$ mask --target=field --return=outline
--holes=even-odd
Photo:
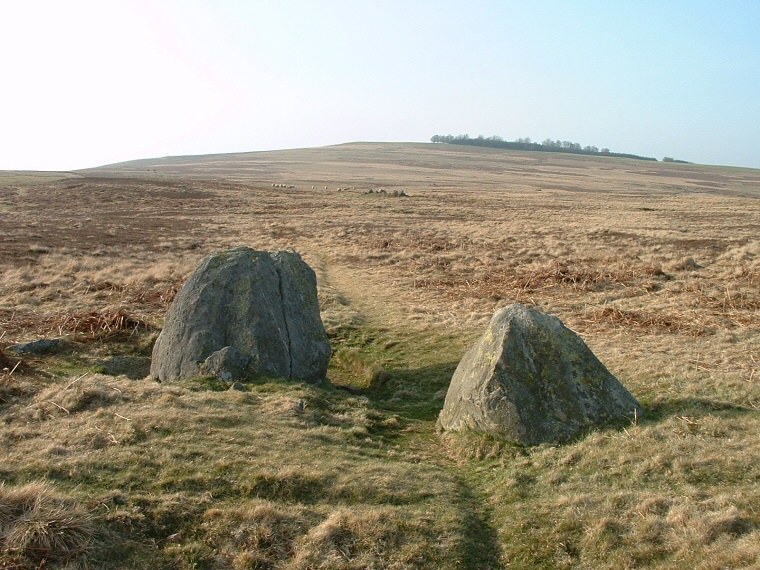
[[[393,568],[755,568],[760,566],[760,197],[760,170],[426,144],[355,143],[317,149],[146,160],[69,173],[0,172],[0,366],[0,441],[0,531],[2,568],[304,569]],[[295,248],[317,272],[322,315],[334,349],[328,377],[333,387],[316,387],[274,378],[250,378],[243,393],[204,378],[162,385],[147,377],[152,344],[176,291],[206,254],[235,245],[266,249]],[[472,434],[438,434],[434,424],[456,364],[497,309],[514,302],[528,303],[563,319],[642,403],[646,412],[637,425],[596,431],[565,445],[518,448]],[[51,353],[17,357],[7,346],[43,338],[62,339]]]

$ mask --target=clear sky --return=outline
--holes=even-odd
[[[760,167],[760,1],[596,1],[350,0],[346,1],[188,0],[0,0],[0,169],[74,169],[139,158],[318,146],[355,141],[428,141],[433,134],[499,135],[509,141],[521,137],[558,139],[659,158],[666,156],[700,163]]]

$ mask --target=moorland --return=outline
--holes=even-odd
[[[432,144],[353,143],[324,148],[142,160],[73,172],[0,172],[0,352],[5,368],[0,374],[0,531],[2,568],[545,568],[752,568],[760,566],[760,187],[760,170]],[[175,293],[206,254],[236,245],[298,251],[317,273],[322,317],[334,348],[326,386],[316,386],[274,378],[249,378],[243,392],[206,378],[159,384],[147,375],[152,345]],[[560,317],[640,401],[646,411],[636,424],[594,430],[567,444],[520,448],[473,434],[438,434],[435,425],[455,366],[497,309],[518,301]],[[9,346],[42,338],[62,340],[50,353],[15,355]]]

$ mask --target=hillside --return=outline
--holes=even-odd
[[[0,521],[5,543],[0,566],[22,568],[62,565],[108,568],[748,568],[760,565],[760,410],[760,170],[427,144],[354,143],[325,148],[142,160],[69,173],[0,173],[0,348],[44,337],[63,339],[53,353],[24,356],[0,376],[3,458],[0,468]],[[318,273],[322,315],[334,348],[328,378],[356,393],[267,378],[249,378],[247,392],[231,392],[206,379],[160,385],[146,376],[152,344],[175,292],[206,254],[239,243],[260,249],[296,248]],[[645,413],[638,425],[592,432],[567,445],[515,448],[477,436],[440,437],[434,425],[455,365],[496,309],[519,300],[562,318],[644,405]],[[366,192],[404,190],[408,197]]]
[[[470,185],[481,187],[504,186],[541,190],[589,191],[595,190],[638,191],[674,193],[693,190],[757,195],[760,172],[751,169],[651,162],[595,156],[553,154],[418,143],[350,143],[331,147],[232,154],[171,157],[133,161],[81,171],[84,175],[97,174],[228,180],[259,183],[269,180],[310,187],[357,186],[399,186],[423,189],[431,187],[468,190]]]

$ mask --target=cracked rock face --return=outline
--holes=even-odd
[[[150,374],[162,381],[170,381],[202,374],[210,374],[232,382],[249,374],[266,374],[318,383],[325,378],[331,349],[319,312],[315,273],[295,251],[264,252],[245,247],[238,247],[228,251],[216,253],[206,257],[184,285],[167,313],[164,327],[154,346]]]
[[[640,405],[627,389],[606,369],[577,334],[570,330],[557,318],[518,304],[497,311],[485,333],[463,358],[453,376],[439,420],[441,427],[448,431],[474,430],[524,445],[566,441],[584,429],[610,420],[634,417],[634,413],[641,413]]]

